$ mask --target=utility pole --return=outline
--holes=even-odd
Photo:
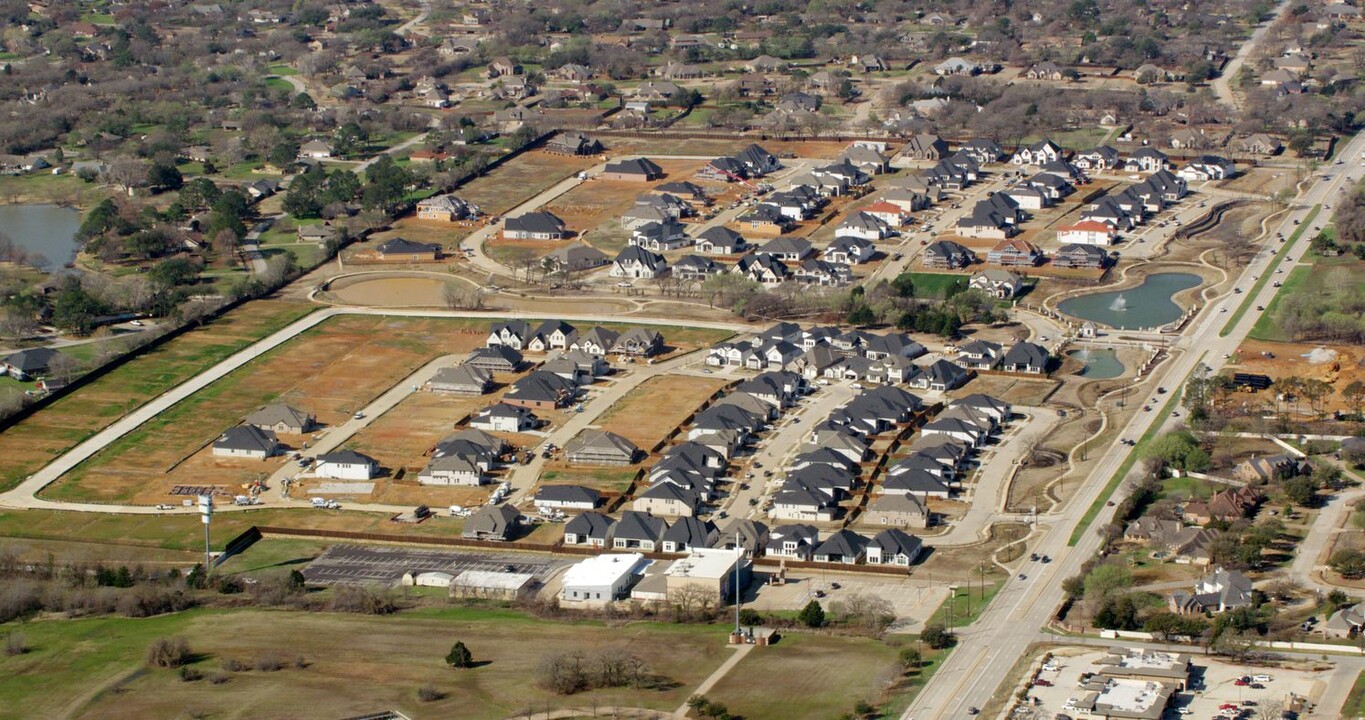
[[[735,619],[736,621],[735,632],[737,636],[741,633],[740,614],[740,607],[742,601],[740,583],[740,566],[742,562],[744,551],[740,542],[740,534],[737,526],[735,537],[735,544],[737,556],[735,567],[734,576]]]

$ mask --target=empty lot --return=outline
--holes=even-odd
[[[308,582],[322,584],[398,584],[405,572],[442,572],[457,576],[466,570],[530,573],[543,583],[557,567],[571,562],[533,554],[434,550],[387,546],[357,545],[335,545],[310,563],[303,573]]]
[[[699,408],[701,404],[726,384],[726,379],[718,377],[702,377],[687,375],[662,375],[649,379],[628,393],[601,416],[600,423],[602,429],[616,433],[630,440],[646,452],[662,441]]]

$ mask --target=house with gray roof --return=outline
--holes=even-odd
[[[923,470],[893,466],[884,477],[881,488],[884,495],[912,495],[924,500],[931,498],[946,499],[950,498],[950,490],[943,478]]]
[[[869,526],[883,526],[907,528],[928,528],[932,523],[932,515],[923,499],[912,494],[885,494],[872,502],[862,517],[863,524]]]
[[[814,561],[821,562],[847,564],[856,564],[864,559],[870,542],[868,538],[846,529],[841,529],[828,536],[815,550],[812,557]]]
[[[923,543],[920,538],[896,528],[889,528],[880,532],[872,538],[865,548],[866,560],[868,564],[881,565],[910,566],[917,560],[923,550]]]
[[[570,403],[577,394],[577,384],[550,371],[537,370],[516,381],[502,398],[503,402],[532,409],[552,409]]]
[[[654,552],[658,550],[664,534],[668,527],[666,521],[661,518],[652,516],[646,513],[629,510],[622,513],[620,520],[616,523],[611,548],[618,550],[635,550],[645,552]]]
[[[555,250],[545,256],[545,260],[554,272],[579,272],[593,269],[607,265],[610,261],[606,255],[595,248],[579,243],[575,243]]]
[[[504,403],[498,403],[475,412],[468,422],[470,427],[484,431],[495,432],[517,433],[536,428],[540,426],[540,420],[526,407]]]
[[[584,430],[566,445],[564,452],[568,462],[572,464],[605,465],[630,465],[641,455],[640,449],[624,437],[608,431],[589,428]]]
[[[1177,590],[1168,597],[1168,604],[1171,611],[1180,614],[1220,613],[1243,607],[1250,607],[1253,603],[1251,581],[1239,571],[1229,571],[1220,567],[1197,580],[1192,591]]]
[[[265,430],[269,430],[278,433],[303,434],[311,431],[316,424],[315,416],[283,403],[274,403],[265,406],[246,416],[244,423]]]
[[[51,363],[61,354],[56,350],[49,348],[33,348],[14,352],[0,361],[0,369],[13,378],[21,382],[26,382],[49,371]]]
[[[611,352],[640,357],[650,357],[664,351],[664,338],[658,331],[648,327],[635,326],[629,329],[618,337],[611,349]]]
[[[465,359],[465,364],[491,372],[511,373],[517,371],[522,364],[523,360],[521,353],[510,347],[503,345],[497,345],[490,347],[477,348]]]
[[[1034,374],[1042,374],[1046,372],[1049,362],[1049,352],[1040,345],[1026,341],[1017,343],[1008,349],[1001,358],[1000,369],[1009,372],[1016,372]]]
[[[659,516],[674,517],[690,517],[696,514],[702,502],[700,495],[694,489],[669,481],[660,480],[636,496],[631,506],[633,510]]]
[[[584,512],[574,517],[565,524],[563,539],[564,545],[586,545],[591,547],[604,548],[611,546],[616,522],[613,518],[598,512]]]
[[[832,498],[822,493],[801,489],[791,490],[785,489],[777,493],[767,514],[772,519],[803,520],[829,522],[834,520],[838,512],[838,507]]]
[[[462,536],[467,539],[506,541],[512,539],[520,526],[521,516],[519,511],[509,505],[497,505],[495,506],[485,506],[465,521]]]
[[[732,550],[740,547],[748,558],[753,558],[765,550],[770,538],[769,530],[766,524],[758,521],[742,518],[730,518],[724,525],[720,526],[710,547],[715,548]]]
[[[560,219],[551,213],[542,211],[524,213],[523,215],[507,218],[504,223],[503,238],[511,239],[561,240],[568,235],[565,223]]]
[[[349,480],[370,480],[377,476],[380,471],[379,463],[372,457],[350,450],[339,450],[317,456],[313,471],[315,475],[322,477]]]
[[[224,432],[212,445],[212,455],[221,457],[245,458],[263,460],[280,453],[280,445],[273,431],[262,429],[252,425],[239,425]]]
[[[929,365],[918,375],[907,382],[911,387],[942,392],[954,389],[963,385],[971,378],[968,371],[960,366],[949,361],[940,359]]]
[[[626,278],[648,279],[660,276],[667,272],[669,267],[668,263],[664,257],[644,247],[636,245],[629,245],[619,252],[613,261],[609,273],[611,277]]]
[[[541,485],[537,491],[533,501],[537,509],[543,512],[547,510],[572,511],[586,511],[595,509],[601,502],[602,498],[599,492],[593,489],[576,485]]]
[[[468,364],[462,364],[439,369],[426,384],[428,389],[433,392],[467,395],[481,395],[490,391],[494,386],[492,372],[486,368]]]
[[[647,182],[664,177],[664,172],[658,164],[647,158],[633,158],[606,163],[600,177],[607,180],[621,180],[637,182]]]
[[[732,255],[744,253],[749,249],[749,245],[742,235],[724,226],[720,225],[707,229],[697,236],[695,243],[697,252],[708,255]]]
[[[819,543],[819,531],[814,525],[791,524],[789,525],[780,525],[770,528],[764,554],[770,557],[782,557],[808,561]]]
[[[661,552],[682,553],[701,548],[711,548],[719,536],[718,530],[713,522],[701,520],[695,517],[687,516],[678,518],[665,532],[661,541]]]

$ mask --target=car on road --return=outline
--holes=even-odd
[[[1022,573],[1021,572],[1018,576],[1019,581],[1023,581],[1027,579],[1027,575]]]
[[[623,281],[617,283],[617,287],[626,288],[634,287],[632,283]]]
[[[364,411],[358,411],[353,414],[353,419],[358,420],[364,419],[366,417]]]
[[[141,327],[145,324],[140,320],[133,320],[128,323],[132,326],[137,327]]]
[[[1045,564],[1049,563],[1051,562],[1051,558],[1047,555],[1043,555],[1041,558],[1041,562]]]
[[[974,706],[970,706],[967,710],[968,715],[974,716],[980,713],[978,708]]]
[[[168,504],[157,504],[154,509],[161,510],[168,510],[173,509],[173,506]]]
[[[703,374],[713,374],[713,370],[709,368],[705,368],[702,370]]]

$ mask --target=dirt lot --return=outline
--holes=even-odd
[[[479,206],[488,215],[501,215],[561,181],[596,164],[601,159],[597,156],[559,156],[540,151],[526,153],[461,187],[456,193],[463,199]]]
[[[659,155],[719,155],[733,153],[754,142],[751,138],[721,139],[697,139],[651,138],[647,139],[619,138],[604,138],[603,142],[608,145],[608,152],[614,154],[637,153],[655,153]],[[791,153],[803,158],[835,158],[849,143],[830,141],[802,140],[764,140],[757,143],[762,147],[775,154]],[[888,155],[895,151],[893,147],[888,150]]]
[[[1027,378],[999,375],[980,375],[962,388],[949,394],[952,396],[961,396],[979,393],[984,393],[1005,400],[1013,405],[1028,406],[1037,406],[1042,404],[1051,394],[1058,385],[1058,381],[1045,378]]]
[[[1341,393],[1346,386],[1357,380],[1365,381],[1365,348],[1357,346],[1282,343],[1247,340],[1240,347],[1229,366],[1229,371],[1265,374],[1276,380],[1292,377],[1324,380],[1332,384],[1334,392],[1326,404],[1326,411],[1350,410]],[[1273,408],[1274,397],[1269,391],[1245,395],[1247,402],[1264,404]],[[1308,402],[1301,402],[1299,411],[1309,413]],[[1267,352],[1273,354],[1273,358],[1264,357]]]
[[[629,393],[604,413],[599,420],[602,429],[614,432],[630,440],[643,450],[648,451],[662,441],[671,433],[707,399],[728,382],[723,378],[682,375],[662,375],[650,379]]]
[[[284,459],[279,458],[263,461],[214,457],[208,446],[221,432],[260,405],[278,400],[315,414],[322,425],[336,424],[436,355],[465,352],[482,343],[484,335],[458,332],[461,327],[482,328],[485,322],[344,317],[330,320],[266,355],[157,417],[118,441],[48,489],[54,498],[106,501],[165,502],[172,485],[238,485],[274,471]],[[289,447],[299,447],[307,438],[284,435],[280,440]]]
[[[35,471],[88,436],[110,424],[127,412],[223,358],[312,310],[313,306],[281,301],[262,300],[252,302],[199,329],[187,333],[123,365],[0,433],[0,457],[4,457],[0,486],[8,487]]]

